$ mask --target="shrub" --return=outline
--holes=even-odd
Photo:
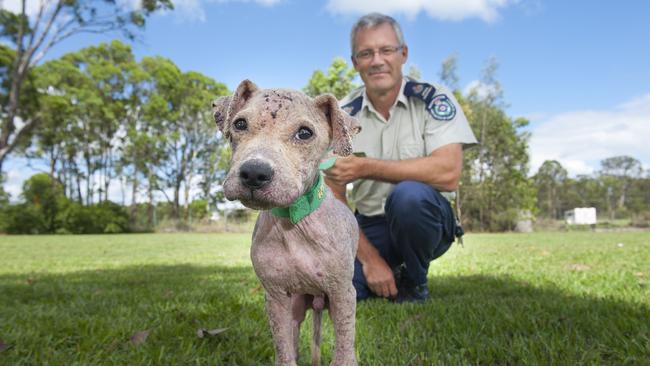
[[[68,232],[78,234],[115,233],[120,233],[129,231],[129,217],[126,209],[119,205],[109,201],[89,206],[83,206],[77,203],[70,203],[58,218],[59,227],[62,232]]]
[[[35,206],[22,203],[24,204],[12,205],[7,206],[3,211],[2,216],[2,220],[0,229],[8,234],[40,234],[48,232],[45,218],[40,210]]]

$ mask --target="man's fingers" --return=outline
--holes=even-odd
[[[389,285],[389,289],[390,297],[396,297],[398,292],[396,285],[394,280],[392,280]]]

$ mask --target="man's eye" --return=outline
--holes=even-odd
[[[365,51],[360,51],[357,55],[358,58],[366,58],[370,57],[372,53],[371,52],[370,50],[363,50]]]
[[[239,131],[243,131],[247,129],[247,124],[246,120],[242,119],[237,119],[233,124],[234,128]]]
[[[313,133],[309,128],[305,127],[301,127],[296,134],[295,137],[300,140],[307,140],[313,136]]]

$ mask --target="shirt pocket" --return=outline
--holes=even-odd
[[[423,147],[419,144],[415,144],[411,143],[413,144],[404,144],[399,147],[399,159],[401,160],[419,157],[423,157]]]

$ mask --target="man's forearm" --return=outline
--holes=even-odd
[[[462,168],[462,148],[455,146],[445,147],[439,149],[445,149],[438,154],[435,153],[429,156],[418,158],[399,160],[384,160],[368,158],[363,159],[362,164],[361,173],[365,179],[370,179],[392,183],[396,183],[407,180],[413,180],[428,184],[442,191],[451,191],[456,190]]]

